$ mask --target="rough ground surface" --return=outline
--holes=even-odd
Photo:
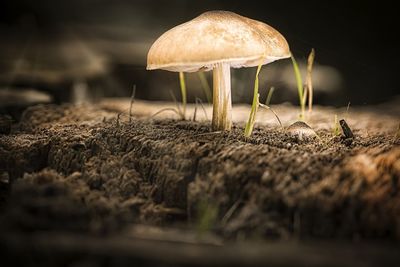
[[[86,106],[37,106],[27,109],[19,124],[13,126],[10,134],[0,135],[0,238],[0,244],[8,254],[7,259],[18,260],[23,265],[31,260],[17,256],[27,254],[38,264],[82,263],[89,262],[98,264],[111,261],[110,265],[123,265],[130,261],[124,256],[130,255],[145,266],[149,259],[172,264],[189,265],[211,251],[196,250],[199,257],[177,255],[178,261],[161,244],[159,261],[138,252],[149,245],[142,240],[166,240],[178,245],[203,243],[218,247],[227,242],[286,240],[340,240],[352,244],[363,241],[392,242],[385,255],[365,254],[379,263],[384,256],[389,263],[394,255],[388,252],[400,242],[400,140],[397,129],[400,119],[398,109],[388,106],[378,108],[384,113],[374,113],[376,109],[354,110],[348,121],[356,137],[350,140],[335,136],[331,129],[333,115],[343,112],[323,108],[315,110],[310,123],[319,137],[301,142],[273,123],[259,123],[250,139],[243,138],[242,108],[237,109],[234,117],[237,122],[230,133],[210,132],[209,122],[180,121],[161,117],[150,119],[146,116],[161,107],[142,103],[137,104],[132,121],[126,116],[117,116],[118,112],[125,109],[113,102]],[[320,252],[331,256],[309,262],[305,259],[314,252],[306,250],[298,258],[289,258],[305,248],[288,246],[286,253],[281,254],[283,247],[271,249],[283,258],[270,257],[272,265],[311,264],[356,265],[362,262],[340,262],[341,250],[329,249],[332,254]],[[235,247],[230,259],[223,258],[227,251],[215,251],[221,265],[260,263],[264,260]],[[296,116],[296,110],[288,105],[276,108],[285,125]],[[93,255],[102,250],[109,252],[108,258],[85,258],[86,253]],[[234,262],[239,255],[250,262]],[[127,236],[142,245],[132,246]],[[124,260],[113,262],[119,254]],[[157,242],[150,247],[159,248]]]

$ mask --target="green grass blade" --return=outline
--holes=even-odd
[[[252,133],[254,127],[256,115],[258,109],[259,103],[259,95],[258,91],[259,87],[259,75],[262,65],[259,65],[257,69],[256,75],[255,78],[254,86],[253,101],[252,105],[251,110],[248,121],[246,124],[244,133],[245,137],[250,137],[250,136]]]
[[[206,96],[207,101],[210,105],[212,103],[212,99],[211,88],[204,73],[204,72],[199,71],[201,72],[197,72],[204,92]]]
[[[306,87],[308,91],[308,104],[309,112],[312,112],[313,97],[313,93],[312,74],[313,66],[315,58],[315,51],[313,47],[309,55],[307,63],[307,68]]]
[[[266,99],[265,105],[268,106],[269,106],[270,102],[272,98],[272,96],[274,92],[275,88],[272,86],[269,91]]]
[[[340,134],[340,127],[338,119],[338,117],[335,113],[334,118],[333,132],[334,136],[339,136]]]
[[[303,96],[304,92],[302,77],[300,71],[299,67],[295,58],[292,53],[291,58],[293,67],[297,84],[299,99],[300,104],[301,108],[301,112],[300,119],[304,120],[305,110],[305,100]]]
[[[182,101],[183,110],[182,113],[183,113],[182,115],[183,119],[185,119],[186,113],[187,96],[186,91],[186,86],[184,74],[183,72],[179,72],[180,85]]]
[[[202,236],[211,230],[216,227],[218,215],[219,210],[217,205],[215,204],[209,199],[204,198],[200,200],[200,202],[198,206],[196,222],[196,227],[198,236],[200,237]]]

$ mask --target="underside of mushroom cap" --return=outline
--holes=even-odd
[[[279,59],[290,57],[289,47],[284,37],[277,31],[270,26],[264,23],[241,16],[232,12],[224,11],[209,11],[186,23],[176,26],[159,37],[149,50],[147,61],[147,70],[162,69],[172,71],[194,72],[200,70],[211,70],[216,63],[228,63],[235,68],[257,66],[261,64],[267,64]]]

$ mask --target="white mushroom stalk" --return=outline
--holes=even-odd
[[[225,130],[230,131],[232,124],[232,116],[231,87],[230,64],[224,63],[217,63],[213,70],[213,107],[212,126],[213,130]]]
[[[290,57],[289,47],[284,37],[272,27],[262,22],[250,19],[228,11],[209,11],[187,22],[177,26],[166,32],[155,41],[149,51],[147,59],[147,70],[160,69],[177,72],[213,71],[213,107],[212,130],[217,131],[231,131],[232,123],[231,80],[230,73],[230,68],[253,67],[267,64],[276,60]]]

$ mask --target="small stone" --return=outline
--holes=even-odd
[[[343,132],[344,136],[346,139],[351,138],[355,137],[354,136],[352,131],[345,120],[343,119],[341,120],[339,121],[341,122],[339,122]]]
[[[313,129],[305,123],[301,121],[298,121],[294,123],[287,128],[287,132],[290,136],[294,137],[297,141],[307,141],[316,137],[317,137],[317,135]]]

